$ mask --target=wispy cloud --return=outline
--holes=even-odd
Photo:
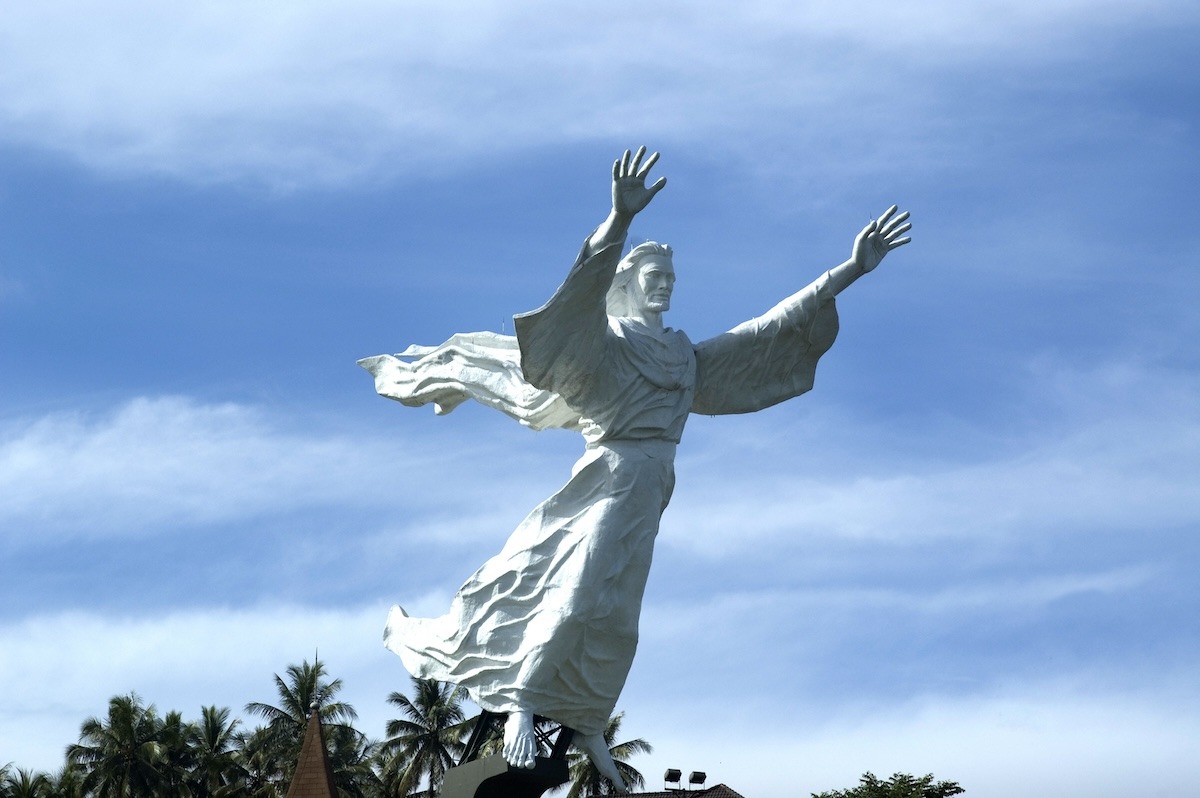
[[[532,505],[539,480],[565,479],[569,462],[528,461],[516,450],[503,451],[503,439],[480,438],[469,423],[428,419],[428,435],[361,428],[356,435],[337,423],[321,424],[258,407],[230,403],[206,404],[183,397],[136,398],[112,409],[55,413],[40,417],[8,419],[0,430],[0,535],[15,543],[35,533],[42,544],[61,536],[97,538],[174,534],[203,525],[253,523],[269,515],[336,509],[346,518],[360,518],[364,540],[406,529],[414,541],[438,540],[450,547],[479,536],[497,538],[494,517],[511,516],[513,526]],[[463,479],[483,469],[471,486],[471,505],[463,508]],[[398,406],[396,412],[418,413]]]
[[[200,406],[182,398],[135,399],[112,413],[97,417],[69,414],[52,415],[28,423],[10,422],[0,445],[0,481],[7,485],[0,504],[3,527],[11,532],[35,522],[40,526],[106,534],[122,527],[133,533],[164,522],[191,524],[256,515],[284,501],[322,502],[336,495],[345,496],[349,486],[342,482],[343,465],[357,470],[353,447],[348,441],[330,440],[267,429],[265,420],[254,411],[233,405]]]
[[[845,786],[866,769],[929,772],[961,781],[980,795],[1013,794],[1027,773],[1053,780],[1065,771],[1091,767],[1095,780],[1064,783],[1062,792],[1130,783],[1178,755],[1194,729],[1166,707],[1195,706],[1196,696],[1159,680],[1159,690],[1129,693],[1144,673],[1100,683],[1038,663],[1038,673],[1067,680],[1067,687],[1005,686],[1033,666],[1000,662],[966,686],[913,699],[910,686],[819,698],[831,652],[846,652],[848,619],[898,622],[897,635],[933,633],[1046,614],[1056,605],[1095,598],[1131,604],[1161,576],[1153,564],[1071,569],[1047,573],[999,573],[972,581],[884,588],[842,581],[797,588],[760,587],[757,575],[739,567],[737,548],[753,544],[783,553],[799,519],[835,539],[864,537],[892,548],[910,544],[892,529],[897,511],[915,520],[949,518],[926,535],[963,536],[955,520],[983,516],[993,534],[1037,534],[1094,522],[1118,509],[1117,524],[1150,510],[1091,505],[1104,496],[1097,486],[1141,472],[1156,484],[1157,524],[1194,513],[1192,437],[1197,426],[1188,379],[1128,365],[1040,380],[1042,408],[1070,406],[1074,414],[1046,413],[1052,420],[970,463],[925,462],[912,483],[880,489],[889,479],[854,480],[856,452],[844,453],[800,494],[776,475],[799,467],[779,457],[778,428],[722,447],[758,468],[731,468],[701,443],[686,474],[701,490],[672,507],[670,545],[722,556],[727,574],[703,601],[656,598],[645,607],[642,648],[625,699],[629,731],[650,738],[660,750],[648,772],[674,767],[702,769],[737,788],[772,794],[753,767],[767,744],[786,760],[805,763],[803,790]],[[349,507],[373,491],[392,497],[378,471],[396,468],[396,453],[238,405],[205,405],[179,398],[139,399],[105,415],[57,415],[7,427],[0,450],[0,482],[18,487],[0,506],[7,526],[49,503],[40,524],[77,530],[89,509],[109,526],[243,521],[298,501]],[[0,626],[0,682],[27,685],[0,723],[0,744],[21,766],[54,767],[85,716],[102,713],[108,697],[131,689],[160,706],[195,714],[203,702],[240,708],[248,700],[272,701],[270,675],[320,650],[360,711],[363,731],[378,735],[388,712],[382,698],[407,684],[407,675],[377,643],[384,604],[341,607],[159,608],[119,618],[83,611],[33,615]],[[744,673],[782,681],[772,690],[749,689],[740,703],[761,709],[768,700],[792,707],[807,720],[761,741],[761,717],[728,709],[723,745],[710,745],[679,729],[702,727],[712,711],[705,701],[681,707],[682,696],[710,696],[715,684]],[[478,502],[475,488],[436,484],[458,462],[419,442],[410,490]],[[457,545],[470,531],[455,512],[441,534],[419,533],[383,503],[388,531],[424,546],[452,546],[474,566],[488,551]],[[928,652],[896,649],[884,669],[858,663],[888,685]],[[438,615],[447,607],[449,583],[436,594],[396,595],[416,615]],[[837,442],[873,451],[869,429],[842,436],[835,425],[812,433],[811,446]],[[1070,462],[1072,478],[1043,488],[1010,511],[1014,486],[1043,481]],[[890,439],[875,473],[905,468],[903,437]],[[719,497],[742,492],[746,500],[725,519],[738,533],[721,524]],[[435,437],[443,449],[458,449],[454,424]],[[1126,754],[1094,763],[1094,753],[1123,746]],[[1150,783],[1172,787],[1178,768]],[[1071,729],[1080,723],[1089,730],[1086,746]],[[933,690],[940,678],[933,673],[919,683]],[[1003,765],[979,750],[1004,751]],[[849,489],[833,490],[849,474]]]
[[[785,779],[796,789],[813,790],[847,786],[864,770],[926,772],[957,780],[984,798],[1018,794],[1031,782],[1057,785],[1062,796],[1117,796],[1137,778],[1150,788],[1166,790],[1199,776],[1186,742],[1196,738],[1197,695],[1187,676],[1160,672],[1153,681],[1131,686],[1084,673],[1047,673],[1041,682],[991,686],[977,693],[882,700],[846,694],[799,702],[794,684],[739,686],[736,677],[715,688],[713,641],[707,635],[693,640],[659,639],[666,620],[651,613],[644,625],[656,631],[643,645],[622,705],[627,711],[626,732],[651,740],[657,753],[637,763],[652,779],[667,766],[708,771],[710,783],[724,782],[748,793],[779,796],[780,773],[763,773],[761,759],[790,763]],[[19,766],[54,769],[85,718],[103,713],[109,697],[133,690],[163,711],[175,708],[194,718],[202,705],[230,706],[238,714],[247,701],[275,702],[272,675],[317,653],[345,686],[343,696],[359,710],[359,729],[378,737],[390,712],[384,700],[390,691],[407,689],[408,678],[396,658],[381,647],[380,632],[386,606],[370,605],[327,610],[300,606],[263,606],[239,609],[201,608],[120,618],[80,612],[36,616],[0,626],[0,680],[22,686],[0,709],[0,746]],[[679,607],[671,611],[708,619],[704,627],[739,631],[709,606]],[[421,596],[410,606],[417,614],[437,614],[445,606],[446,594]],[[745,657],[770,651],[757,645],[739,649],[746,673],[762,672]],[[712,728],[718,711],[721,736],[688,731]],[[769,733],[762,727],[764,712],[773,719]],[[670,674],[671,689],[664,691],[663,674]]]
[[[103,716],[109,697],[133,691],[163,712],[176,708],[190,718],[198,717],[202,705],[230,706],[236,714],[250,701],[277,702],[272,676],[319,653],[333,677],[345,680],[344,698],[360,709],[360,728],[371,736],[382,736],[387,691],[406,688],[407,677],[397,659],[382,647],[382,629],[387,607],[378,606],[326,609],[269,606],[235,610],[202,608],[132,617],[109,617],[83,612],[35,616],[0,626],[0,679],[20,687],[0,711],[0,750],[22,766],[50,770],[61,766],[63,748],[78,739],[79,726],[88,716]],[[414,601],[417,611],[444,603],[444,597]]]
[[[712,556],[729,557],[749,544],[787,548],[825,537],[919,546],[938,539],[974,539],[1057,535],[1194,524],[1200,501],[1200,427],[1191,378],[1128,364],[1087,372],[1052,369],[1034,381],[1042,397],[1018,437],[983,435],[967,461],[955,445],[960,429],[912,428],[924,457],[914,462],[905,435],[872,439],[869,422],[843,415],[806,430],[812,416],[774,414],[721,431],[719,420],[698,428],[681,449],[680,487],[664,525],[663,543]],[[104,414],[62,414],[11,422],[0,433],[0,525],[11,535],[30,525],[76,535],[103,536],[253,519],[269,513],[319,507],[378,513],[375,529],[393,528],[418,514],[422,522],[410,528],[415,540],[457,542],[496,538],[495,517],[519,517],[563,479],[572,456],[563,449],[561,463],[545,457],[518,467],[493,451],[500,442],[454,422],[431,421],[425,437],[305,430],[299,421],[235,404],[204,405],[178,397],[135,400]],[[476,482],[464,483],[455,465],[486,456],[495,466]],[[929,458],[939,435],[950,435],[942,459]],[[804,439],[803,449],[778,442]]]
[[[419,505],[447,475],[421,466],[452,460],[454,456],[416,440],[314,430],[295,419],[277,417],[253,407],[230,404],[205,405],[180,397],[138,398],[108,412],[58,413],[39,418],[10,420],[0,432],[0,526],[9,537],[28,529],[94,537],[137,535],[159,527],[168,529],[256,518],[268,513],[332,506],[370,507]]]
[[[738,439],[731,462],[720,462],[721,432],[705,430],[703,449],[692,456],[685,447],[682,471],[687,473],[665,526],[670,544],[724,557],[747,546],[786,546],[824,536],[902,546],[941,539],[1036,538],[1117,530],[1181,527],[1200,522],[1200,414],[1193,399],[1198,389],[1192,376],[1126,363],[1081,371],[1040,361],[1030,367],[1044,373],[1030,383],[1036,397],[1010,434],[992,434],[990,444],[981,433],[968,461],[955,451],[961,428],[938,429],[937,420],[908,432],[910,439],[890,433],[873,438],[852,428],[860,421],[841,415],[808,431],[797,420],[764,419],[759,434],[786,441],[804,441],[804,447],[770,445],[762,452]],[[941,462],[928,457],[941,435],[947,453]],[[909,455],[909,448],[923,452],[919,461]],[[827,462],[819,455],[824,449],[834,453]],[[697,457],[694,473],[688,457]],[[846,462],[857,453],[858,465]]]
[[[734,630],[746,629],[748,618],[780,616],[807,617],[885,609],[898,612],[945,616],[1003,615],[1015,611],[1037,610],[1064,599],[1091,594],[1129,595],[1150,582],[1157,573],[1152,567],[1136,566],[1091,573],[1075,573],[1044,577],[1007,576],[988,582],[946,587],[935,584],[914,584],[905,589],[854,586],[781,590],[730,586],[698,605],[691,600],[688,607],[672,603],[651,607],[646,611],[655,635],[662,635],[671,628],[680,639],[704,635],[705,630],[712,627]]]
[[[993,690],[1034,673],[1043,678],[1079,667],[1082,660],[1044,641],[1066,635],[1071,620],[1060,611],[1071,606],[1086,606],[1098,614],[1117,602],[1127,607],[1140,607],[1162,573],[1149,567],[1119,567],[1096,571],[1033,576],[1016,573],[977,577],[948,586],[924,579],[896,588],[863,586],[850,575],[827,587],[773,588],[735,577],[688,598],[664,598],[665,590],[657,586],[643,609],[643,632],[635,684],[654,688],[660,698],[683,696],[696,686],[690,680],[728,680],[749,668],[761,678],[781,681],[770,694],[747,694],[742,701],[798,700],[826,709],[844,702],[894,700],[926,692],[977,692]],[[1129,658],[1116,657],[1090,663],[1116,673],[1111,683],[1130,687],[1141,683]],[[1000,653],[1011,644],[1015,628],[1023,653],[1011,657]],[[1056,651],[1053,663],[1038,658],[1044,651]],[[1156,667],[1168,670],[1176,661],[1163,658]],[[704,656],[682,661],[690,653]]]
[[[921,72],[950,63],[1061,61],[1115,30],[1149,22],[1145,7],[1077,2],[965,4],[935,2],[899,7],[877,2],[790,4],[765,1],[743,4],[736,15],[702,13],[686,3],[654,7],[619,2],[601,16],[543,2],[498,5],[358,2],[327,9],[312,3],[269,9],[228,3],[180,7],[129,0],[121,3],[47,4],[10,9],[0,27],[7,62],[0,84],[0,113],[8,142],[63,151],[92,166],[126,172],[163,172],[193,180],[255,179],[278,185],[340,182],[351,177],[407,172],[456,155],[500,152],[601,136],[724,139],[771,126],[757,141],[772,141],[776,132],[827,143],[862,137],[848,122],[866,116],[888,119],[894,136],[932,110],[921,101]],[[1159,2],[1154,25],[1193,17],[1185,4]]]
[[[1115,798],[1130,794],[1165,796],[1187,794],[1200,775],[1191,744],[1200,733],[1195,692],[1176,683],[1135,690],[1113,690],[1085,680],[1048,681],[971,697],[935,697],[858,707],[849,716],[820,714],[803,705],[772,706],[770,728],[764,728],[761,714],[737,711],[742,686],[735,681],[716,691],[723,710],[716,710],[710,695],[697,693],[694,701],[627,712],[625,727],[656,745],[652,760],[643,766],[652,790],[665,767],[707,771],[709,785],[723,782],[746,794],[783,796],[850,787],[867,769],[884,778],[897,771],[958,781],[971,797],[1004,798],[1015,795],[1050,794],[1073,798]],[[718,720],[722,734],[696,734],[687,730],[710,728]],[[778,768],[763,768],[763,762],[779,763]]]

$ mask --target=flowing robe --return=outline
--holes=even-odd
[[[640,608],[661,516],[674,489],[674,454],[689,412],[711,414],[751,412],[811,389],[816,360],[831,346],[838,320],[826,276],[761,316],[695,347],[680,331],[653,332],[634,320],[607,317],[604,301],[620,257],[617,244],[588,256],[586,246],[562,286],[542,309],[516,317],[516,339],[485,333],[457,335],[438,348],[412,347],[401,356],[418,358],[414,364],[386,355],[360,361],[375,377],[379,393],[413,406],[433,401],[440,414],[471,397],[535,428],[562,427],[581,431],[587,444],[566,485],[522,520],[499,554],[486,562],[458,591],[446,616],[413,619],[397,606],[390,613],[383,640],[413,675],[461,684],[482,708],[503,714],[520,708],[550,717],[584,734],[602,733],[626,679],[636,649]]]

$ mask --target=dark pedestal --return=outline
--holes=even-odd
[[[444,777],[440,798],[538,798],[546,791],[569,781],[568,768],[565,759],[537,757],[535,769],[511,768],[500,754],[470,761],[447,770]]]

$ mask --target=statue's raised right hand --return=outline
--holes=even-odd
[[[653,198],[666,184],[666,177],[661,177],[649,187],[644,184],[649,171],[659,158],[659,154],[654,152],[642,163],[647,148],[640,146],[634,155],[627,149],[621,158],[613,162],[612,202],[614,212],[620,216],[631,217],[643,210]]]
[[[906,211],[896,214],[898,207],[894,204],[882,214],[879,219],[871,221],[857,236],[853,245],[851,262],[855,264],[859,274],[864,274],[876,268],[888,252],[911,241],[911,237],[900,237],[911,229],[912,225],[906,222],[910,214]]]

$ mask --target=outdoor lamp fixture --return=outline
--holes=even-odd
[[[682,774],[681,770],[672,768],[665,771],[664,778],[664,782],[667,784],[675,784],[677,789],[682,778]]]
[[[706,780],[706,773],[701,771],[692,771],[689,776],[689,785],[694,786],[696,785],[703,786]]]

